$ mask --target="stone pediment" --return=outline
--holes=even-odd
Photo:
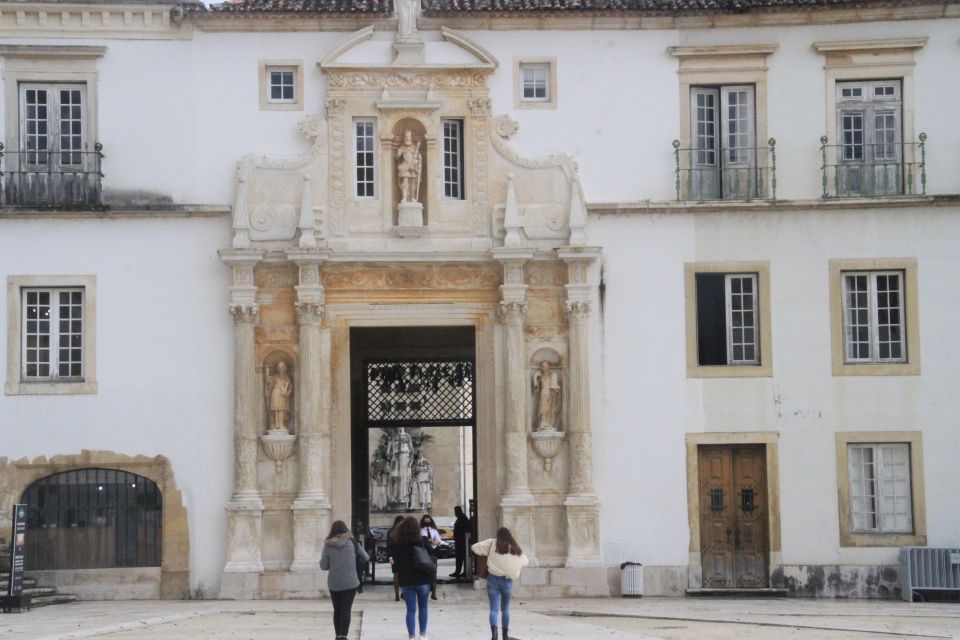
[[[499,66],[497,59],[485,49],[463,33],[443,27],[437,32],[419,32],[415,41],[405,43],[394,40],[395,33],[378,31],[371,25],[348,36],[319,61],[319,66],[326,72],[333,73],[337,71],[382,70],[450,71],[455,69],[492,71]],[[403,52],[404,45],[409,45]]]

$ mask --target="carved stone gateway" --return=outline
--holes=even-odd
[[[487,84],[499,62],[461,33],[441,28],[440,39],[422,39],[416,27],[416,0],[400,0],[399,29],[390,59],[358,64],[384,54],[371,26],[351,35],[319,62],[328,79],[324,114],[309,115],[299,126],[311,147],[301,158],[278,159],[252,154],[239,161],[231,246],[220,254],[235,276],[230,289],[235,341],[235,491],[227,505],[228,541],[221,591],[222,597],[314,596],[326,589],[317,567],[325,532],[332,518],[353,521],[350,475],[350,328],[356,326],[474,326],[476,334],[477,495],[481,536],[491,536],[499,524],[509,526],[546,579],[517,588],[525,593],[597,595],[607,592],[599,535],[599,505],[592,482],[588,336],[600,250],[586,245],[586,211],[574,161],[566,155],[527,159],[511,147],[519,125],[506,116],[494,117]],[[398,431],[369,475],[375,502],[427,510],[434,500],[434,462],[411,448]],[[444,140],[458,136],[462,177],[454,190],[444,172]],[[471,62],[442,60],[452,43],[470,55]]]

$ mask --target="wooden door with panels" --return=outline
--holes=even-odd
[[[698,447],[700,503],[700,546],[704,588],[764,588],[768,586],[769,548],[769,530],[766,482],[766,453],[764,445],[712,446]]]

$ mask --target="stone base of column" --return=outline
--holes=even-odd
[[[599,522],[599,503],[595,495],[572,495],[567,497],[564,503],[566,511],[568,544],[566,566],[571,568],[590,567],[603,567],[603,561],[600,549]]]
[[[330,505],[316,500],[298,498],[292,506],[294,522],[294,558],[289,569],[293,572],[312,572],[318,569],[324,541],[330,526]]]
[[[539,565],[536,554],[536,534],[534,524],[534,508],[532,498],[528,503],[520,506],[507,503],[505,498],[501,505],[501,518],[502,526],[508,528],[529,559],[531,566],[535,567]]]
[[[246,499],[239,497],[228,503],[227,508],[228,525],[226,554],[227,558],[223,573],[261,573],[264,569],[261,558],[262,530],[262,503],[258,497]]]

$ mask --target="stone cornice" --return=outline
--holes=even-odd
[[[915,38],[885,39],[844,41],[818,42],[813,43],[814,49],[821,53],[868,51],[873,52],[922,48],[928,43],[928,38],[923,37]]]
[[[679,58],[696,57],[750,56],[765,56],[773,53],[777,50],[778,44],[734,44],[732,45],[713,45],[679,46],[668,47],[668,52],[675,57]]]
[[[188,39],[192,37],[192,24],[185,19],[185,13],[178,3],[159,4],[145,3],[62,3],[0,2],[0,37],[49,37],[125,39]]]
[[[76,58],[101,58],[107,51],[107,47],[103,46],[71,45],[24,45],[2,44],[0,48],[0,56],[7,58],[55,58],[59,59]]]
[[[910,208],[960,207],[960,195],[940,195],[936,196],[916,197],[910,196],[887,198],[867,198],[799,200],[779,200],[775,203],[764,201],[747,202],[739,201],[697,203],[668,201],[588,203],[588,212],[593,215],[654,214],[720,214],[738,212],[753,214],[765,212],[776,213],[791,211],[807,211],[814,213],[821,211],[846,210],[868,210]]]

